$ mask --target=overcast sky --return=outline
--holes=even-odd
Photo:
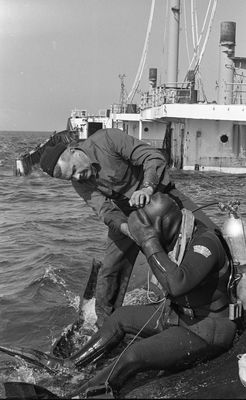
[[[72,109],[77,108],[85,109],[92,113],[96,113],[101,109],[108,109],[112,103],[119,103],[120,95],[120,83],[119,74],[125,74],[126,89],[129,93],[137,72],[143,48],[150,11],[151,0],[0,0],[0,130],[21,130],[52,131],[65,129],[68,118]],[[246,0],[218,0],[218,5],[201,67],[206,94],[209,101],[216,99],[215,88],[218,73],[220,21],[235,21],[237,25],[236,36],[236,56],[246,56],[246,36],[245,32]],[[148,68],[153,67],[158,68],[158,82],[165,82],[167,49],[165,42],[166,5],[168,0],[156,0],[156,5],[146,65],[139,89],[148,89]],[[181,81],[188,66],[188,61],[185,42],[184,25],[181,29],[179,81]],[[198,15],[198,27],[200,32],[207,8],[210,0],[196,0]],[[183,1],[187,14],[190,54],[192,54],[190,0],[181,0],[182,18],[184,14]]]

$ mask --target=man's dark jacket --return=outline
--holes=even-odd
[[[155,191],[160,183],[165,187],[169,184],[169,175],[166,167],[167,163],[163,154],[158,150],[118,129],[103,129],[98,131],[83,142],[78,144],[79,148],[84,151],[97,171],[96,176],[87,181],[81,183],[77,182],[71,182],[77,192],[85,201],[112,230],[119,231],[121,223],[127,222],[127,216],[130,210],[128,201],[133,193],[147,183],[151,185]]]

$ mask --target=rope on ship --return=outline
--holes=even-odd
[[[185,1],[183,2],[184,12],[184,19],[186,34],[186,45],[189,64],[186,75],[183,82],[185,82],[187,78],[188,72],[191,68],[195,60],[194,72],[197,77],[198,85],[199,83],[203,96],[204,100],[208,100],[207,99],[203,85],[200,69],[200,65],[203,57],[211,30],[214,17],[217,5],[217,0],[209,0],[209,2],[204,19],[199,37],[198,36],[198,27],[197,10],[196,5],[194,6],[193,0],[191,0],[191,28],[192,32],[193,52],[193,56],[191,62],[188,49],[187,25],[186,16]],[[202,48],[199,55],[199,50],[204,34],[205,36]],[[210,18],[208,23],[207,22],[210,11]],[[207,30],[205,34],[205,28],[207,24]],[[212,9],[210,8],[213,3]]]
[[[138,69],[132,88],[129,94],[127,99],[128,103],[132,103],[134,97],[138,88],[141,79],[145,64],[148,49],[149,41],[152,25],[153,17],[155,6],[155,0],[152,0],[148,24],[145,41]]]
[[[202,59],[207,43],[212,26],[213,20],[217,5],[217,0],[210,0],[207,9],[205,17],[203,23],[202,27],[201,32],[197,41],[196,43],[195,39],[194,26],[194,22],[191,24],[192,28],[193,45],[194,51],[192,59],[189,64],[188,71],[190,70],[195,59],[197,59],[197,61],[195,67],[196,71],[198,69]],[[209,10],[211,6],[211,5],[213,1],[213,8],[212,8],[207,30],[202,49],[199,58],[198,55],[198,51],[199,47],[204,35],[205,30],[205,26],[206,26],[209,13]],[[193,8],[191,12],[192,17],[192,21],[194,19],[193,14],[194,13]],[[185,5],[185,1],[183,2],[184,8],[184,13],[186,16]],[[187,24],[186,19],[185,17],[185,25]],[[185,77],[184,81],[187,78]]]
[[[183,3],[184,22],[185,38],[186,48],[187,54],[189,65],[191,65],[191,61],[190,56],[188,41],[188,35],[187,22],[186,11],[185,0]]]
[[[217,0],[214,0],[213,7],[211,13],[210,19],[207,31],[204,42],[198,61],[195,67],[195,73],[197,69],[198,69],[204,54],[206,46],[208,41],[209,35],[211,31],[213,21],[217,5]]]

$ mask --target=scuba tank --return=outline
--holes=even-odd
[[[222,229],[222,234],[228,245],[231,254],[232,272],[229,287],[232,301],[231,302],[229,312],[229,318],[232,320],[241,316],[242,312],[242,306],[245,311],[246,309],[246,244],[245,227],[239,212],[238,211],[240,203],[239,201],[231,201],[226,205],[219,203],[221,211],[228,211],[228,217],[224,223]]]

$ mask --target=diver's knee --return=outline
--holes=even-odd
[[[135,367],[139,364],[142,364],[142,358],[139,354],[139,353],[134,347],[130,347],[124,354],[122,358],[122,363],[123,363],[128,366],[129,369],[131,369],[131,367]]]
[[[123,306],[114,310],[114,311],[107,320],[107,322],[112,324],[113,325],[121,325],[126,319],[129,313],[128,310],[128,306]]]
[[[214,344],[218,344],[222,346],[226,350],[228,350],[232,345],[236,334],[237,328],[235,323],[226,318],[224,320],[219,323],[216,327],[214,334]]]

